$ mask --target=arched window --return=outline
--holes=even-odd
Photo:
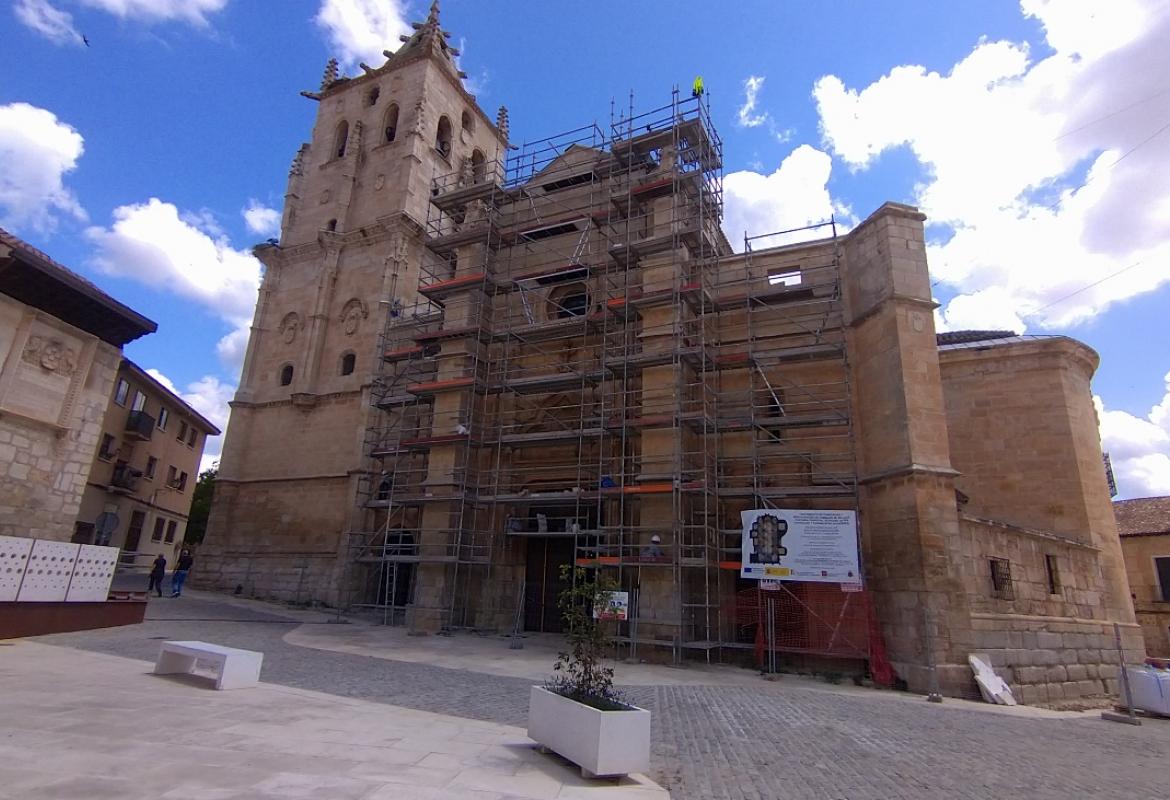
[[[392,479],[388,476],[383,476],[379,483],[375,497],[376,501],[385,501],[389,500],[392,487]]]
[[[472,154],[471,158],[473,177],[474,183],[480,183],[484,181],[485,177],[485,156],[480,150],[475,149]]]
[[[443,115],[439,120],[437,128],[435,147],[444,157],[449,157],[451,153],[451,145],[452,129],[450,121],[447,116]]]
[[[399,114],[399,110],[397,104],[392,104],[387,110],[384,119],[384,141],[387,143],[395,141]]]
[[[461,117],[461,129],[469,133],[473,132],[474,128],[474,124],[473,117],[468,110],[463,110]]]
[[[368,107],[374,106],[378,101],[380,94],[380,88],[377,86],[372,87],[366,95],[365,100]]]
[[[342,357],[340,363],[340,375],[344,376],[352,374],[354,372],[356,364],[356,358],[355,354],[351,352],[346,352]]]
[[[337,219],[331,219],[327,222],[326,229],[331,232],[336,231],[337,225]]]
[[[280,377],[280,386],[288,386],[292,383],[294,371],[292,364],[286,364],[281,368]]]
[[[589,295],[586,286],[578,283],[566,286],[562,286],[550,293],[549,298],[549,309],[548,318],[553,319],[560,319],[583,316],[587,313],[589,304]]]
[[[334,151],[337,158],[345,157],[349,130],[348,122],[344,120],[338,126],[335,141]]]

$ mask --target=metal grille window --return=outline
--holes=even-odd
[[[996,598],[1009,600],[1014,599],[1014,594],[1011,573],[1010,560],[993,558],[989,560],[993,594]]]
[[[1045,560],[1048,583],[1048,590],[1050,595],[1057,595],[1061,593],[1062,589],[1058,560],[1056,556],[1050,554],[1045,556]]]

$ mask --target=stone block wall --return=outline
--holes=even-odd
[[[64,541],[71,539],[92,461],[100,442],[101,427],[121,356],[120,350],[85,332],[5,296],[0,296],[0,457],[0,534]]]
[[[1086,696],[1118,694],[1118,656],[1112,622],[1013,614],[976,613],[972,615],[973,651],[987,654],[999,675],[1011,685],[1017,700],[1029,705],[1054,703]],[[1137,625],[1122,625],[1122,646],[1126,663],[1140,663],[1144,656],[1144,646]]]
[[[342,550],[346,546],[343,527],[345,516],[354,505],[350,477],[343,474],[307,476],[301,479],[244,481],[217,479],[215,498],[208,526],[209,535],[199,550],[191,579],[194,586],[232,592],[240,585],[248,596],[297,602],[316,602],[333,605],[344,599]]]

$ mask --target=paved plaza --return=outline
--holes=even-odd
[[[648,798],[664,796],[652,783],[583,786],[568,766],[534,752],[523,738],[528,688],[551,661],[552,643],[535,636],[513,651],[503,637],[409,637],[400,629],[363,624],[335,624],[325,615],[195,592],[178,600],[154,599],[141,626],[48,636],[0,649],[0,679],[5,697],[18,696],[14,689],[35,683],[44,694],[58,679],[84,700],[74,708],[54,707],[47,715],[57,724],[33,726],[35,745],[14,741],[21,731],[5,733],[0,758],[0,797],[158,797],[434,797],[603,797],[617,790]],[[1170,782],[1170,721],[1148,720],[1138,728],[1101,721],[1099,714],[996,708],[951,699],[939,706],[903,693],[834,686],[789,676],[767,683],[745,669],[619,665],[618,676],[632,700],[653,711],[653,764],[649,777],[676,798],[887,800],[894,798],[1163,798]],[[102,776],[102,759],[119,757],[120,747],[154,742],[153,754],[165,764],[169,742],[181,757],[205,758],[204,749],[222,748],[190,714],[170,711],[165,697],[122,710],[111,706],[108,687],[155,696],[161,685],[215,707],[232,716],[242,742],[255,745],[282,731],[300,731],[295,751],[309,773],[336,782],[304,795],[304,775],[275,779],[289,771],[270,752],[257,760],[257,779],[249,791],[161,794],[50,791],[30,773],[30,747],[51,765],[58,756],[47,748],[61,731],[73,737],[67,764],[82,764]],[[263,651],[262,689],[219,693],[142,674],[163,639],[196,639]],[[442,740],[421,722],[454,736],[493,737],[504,755],[488,754],[489,745],[476,740],[474,757],[458,765],[440,758],[453,756],[425,745]],[[24,647],[58,653],[79,650],[72,673],[28,672],[29,659],[12,657]],[[397,747],[449,768],[407,793],[414,763],[404,765],[384,753]],[[286,726],[265,693],[294,692],[305,711]],[[484,770],[529,777],[468,788],[470,776]],[[87,659],[101,658],[101,679],[86,681]],[[37,719],[35,704],[19,692],[26,717]],[[22,789],[13,795],[12,770],[21,770]],[[317,722],[332,714],[328,733]],[[417,730],[422,744],[404,744]]]

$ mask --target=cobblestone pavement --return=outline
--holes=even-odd
[[[1034,800],[1081,798],[1164,798],[1170,769],[1170,721],[1148,720],[1139,728],[1105,722],[1094,716],[1054,718],[1013,716],[949,704],[936,705],[888,693],[837,692],[790,686],[781,681],[753,686],[632,686],[630,698],[653,711],[654,743],[652,778],[671,790],[674,799],[717,798],[740,800],[881,800],[931,798],[1028,798]],[[152,601],[144,625],[41,637],[47,643],[153,661],[161,638],[199,639],[264,651],[264,681],[458,716],[524,726],[529,680],[298,647],[284,642],[282,636],[309,616],[223,601],[186,597]]]

